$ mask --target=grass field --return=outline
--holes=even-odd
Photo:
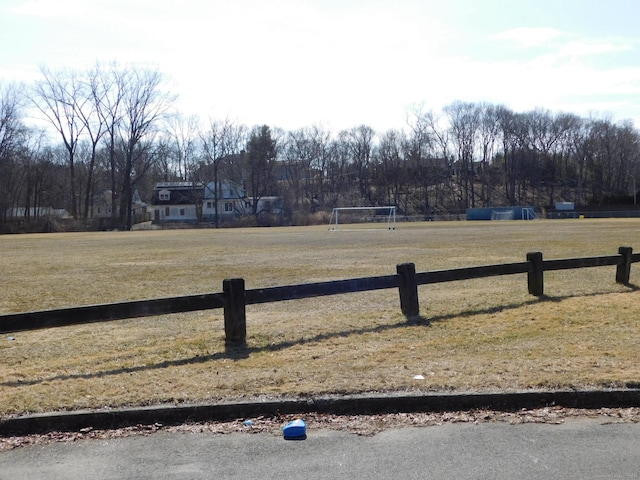
[[[496,389],[617,387],[640,384],[640,294],[634,284],[640,283],[640,263],[632,266],[630,287],[615,284],[615,266],[545,273],[545,298],[528,296],[525,274],[420,287],[420,309],[429,324],[409,325],[401,314],[397,290],[351,294],[247,307],[247,350],[225,352],[222,310],[217,310],[10,334],[0,338],[0,415],[56,410],[221,400],[261,396],[302,396],[332,393],[395,390],[446,390],[487,391]],[[542,251],[545,259],[615,254],[621,245],[640,250],[640,221],[614,219],[513,222],[440,222],[399,224],[395,231],[354,227],[330,232],[326,226],[310,227],[52,234],[0,236],[1,267],[0,313],[221,291],[223,278],[242,277],[253,288],[396,273],[396,263],[414,262],[418,272],[458,267],[524,261],[527,251]]]

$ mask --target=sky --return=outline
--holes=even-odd
[[[171,90],[179,96],[177,106],[183,115],[233,120],[250,126],[264,124],[289,130],[318,125],[335,131],[365,124],[379,131],[406,127],[408,114],[417,109],[438,112],[453,101],[482,102],[504,105],[519,113],[539,108],[557,112],[570,112],[583,116],[606,116],[618,121],[629,119],[640,129],[640,1],[634,0],[153,0],[0,0],[0,83],[37,80],[41,66],[51,69],[88,69],[98,63],[135,64],[157,69],[167,76]]]

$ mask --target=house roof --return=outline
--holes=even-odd
[[[204,184],[200,182],[159,182],[153,190],[151,205],[186,205],[200,203],[203,197]],[[162,192],[169,192],[168,198],[163,198]]]
[[[198,189],[199,188],[204,188],[204,184],[201,182],[190,182],[180,181],[178,182],[158,182],[155,187],[155,190],[166,189],[179,189],[190,188],[188,189],[194,188]]]

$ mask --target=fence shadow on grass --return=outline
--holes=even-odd
[[[324,333],[313,336],[279,342],[257,347],[245,346],[227,346],[224,351],[205,355],[197,355],[189,358],[163,361],[156,364],[127,367],[92,373],[55,375],[50,377],[30,380],[8,381],[0,383],[4,387],[18,387],[38,385],[45,382],[75,380],[80,379],[86,380],[153,370],[158,370],[173,367],[201,364],[213,361],[225,359],[237,361],[247,358],[252,354],[259,353],[266,351],[273,352],[281,351],[295,346],[322,342],[336,338],[375,333],[382,333],[388,331],[419,326],[429,327],[433,323],[449,321],[458,318],[466,318],[478,315],[498,313],[507,310],[515,310],[526,306],[543,302],[551,302],[558,303],[570,298],[579,297],[583,298],[599,296],[612,293],[600,291],[586,294],[559,296],[551,296],[543,295],[537,298],[516,303],[491,307],[482,309],[469,309],[464,311],[425,318],[424,316],[408,319],[391,324],[345,330],[336,332]],[[632,284],[626,284],[628,291],[623,293],[630,293],[640,290],[640,286]]]

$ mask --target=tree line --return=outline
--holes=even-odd
[[[437,112],[418,105],[408,109],[404,127],[380,132],[364,124],[335,133],[317,124],[289,132],[267,124],[250,127],[230,119],[186,117],[175,110],[176,98],[161,71],[142,67],[99,64],[83,71],[41,69],[41,78],[31,84],[0,84],[0,228],[4,230],[17,207],[26,215],[37,217],[44,207],[65,208],[76,221],[90,226],[96,197],[108,195],[112,210],[111,226],[127,229],[132,227],[132,207],[136,194],[148,201],[156,181],[212,182],[233,181],[245,187],[256,222],[268,220],[283,224],[305,224],[331,211],[332,207],[395,205],[402,215],[424,217],[462,212],[471,207],[526,205],[540,209],[561,201],[572,201],[578,206],[635,203],[635,190],[640,158],[640,134],[630,120],[618,122],[607,116],[581,117],[571,113],[540,109],[518,113],[502,105],[456,101]],[[271,212],[260,210],[264,196],[281,197],[281,206],[275,219]]]

